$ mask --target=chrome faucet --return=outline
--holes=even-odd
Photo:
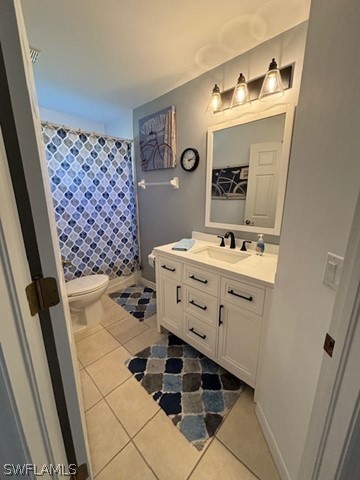
[[[236,248],[235,241],[235,237],[233,232],[229,231],[224,236],[226,239],[230,237],[230,249],[234,249]]]

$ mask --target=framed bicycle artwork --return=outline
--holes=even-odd
[[[237,166],[212,169],[212,184],[211,195],[212,199],[232,200],[239,199],[246,199],[249,168],[249,165],[243,165],[241,166]]]
[[[161,111],[150,115],[139,120],[139,131],[140,149],[141,167],[142,171],[146,171],[170,168],[174,168],[176,164],[175,111],[175,107],[171,106]]]

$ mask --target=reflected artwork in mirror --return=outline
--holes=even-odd
[[[294,109],[291,104],[272,108],[266,112],[256,113],[208,128],[207,184],[206,189],[206,212],[205,225],[209,227],[230,229],[239,231],[279,235],[280,233],[285,193]]]

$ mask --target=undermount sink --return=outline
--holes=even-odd
[[[197,256],[204,260],[211,261],[219,261],[230,264],[235,264],[248,258],[249,258],[250,254],[249,253],[233,250],[225,249],[226,247],[207,246],[193,251],[192,254]]]

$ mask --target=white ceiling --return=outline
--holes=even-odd
[[[106,123],[119,119],[122,109],[132,109],[147,102],[246,51],[258,44],[308,19],[310,0],[59,0],[21,0],[30,45],[41,50],[38,61],[34,67],[39,103],[42,107]]]

